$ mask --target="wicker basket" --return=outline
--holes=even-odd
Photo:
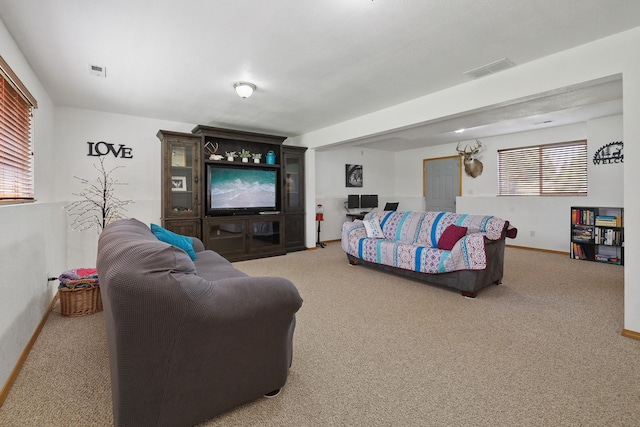
[[[62,316],[75,317],[91,314],[102,311],[103,308],[99,286],[94,285],[93,280],[73,280],[66,283],[66,287],[59,287],[59,293],[61,312]],[[82,288],[77,286],[83,285]]]

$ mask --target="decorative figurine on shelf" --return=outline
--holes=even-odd
[[[211,141],[207,141],[204,146],[205,153],[208,155],[210,160],[219,160],[223,159],[223,156],[217,153],[219,147],[219,143],[212,144]]]
[[[238,153],[234,151],[227,151],[225,153],[227,160],[232,162],[237,156],[238,158]]]
[[[262,155],[261,153],[254,153],[250,156],[252,156],[254,163],[260,163],[260,162]]]
[[[266,163],[271,165],[275,164],[275,153],[272,151],[268,151],[267,155],[266,156]]]
[[[251,158],[251,153],[247,150],[243,148],[239,154],[239,155],[242,160],[242,162],[247,163],[249,158],[250,156]]]

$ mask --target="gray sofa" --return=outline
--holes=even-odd
[[[295,315],[303,301],[295,287],[288,279],[276,277],[250,277],[236,269],[225,259],[213,251],[205,250],[200,240],[192,239],[197,258],[194,262],[183,250],[158,240],[147,225],[135,219],[114,221],[105,228],[99,238],[97,265],[106,326],[110,364],[114,422],[115,426],[189,426],[210,418],[243,403],[277,390],[284,386],[292,359],[292,341],[295,324]]]

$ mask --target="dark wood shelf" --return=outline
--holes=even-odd
[[[282,145],[286,137],[199,125],[193,129],[192,134],[161,130],[156,134],[162,143],[162,223],[165,228],[180,234],[195,236],[202,240],[206,248],[214,250],[231,261],[283,254],[289,251],[305,249],[305,234],[304,165],[305,147],[288,147]],[[280,213],[273,215],[206,216],[206,182],[203,178],[208,164],[226,165],[250,169],[277,170],[278,182],[277,207]],[[226,152],[247,150],[252,153],[261,153],[261,162],[256,164],[251,157],[247,163],[238,158],[231,162],[225,159],[215,160],[209,158],[210,154],[204,147],[216,146],[216,154],[224,156]],[[186,177],[188,191],[171,191],[171,178],[176,175]],[[223,224],[235,224],[243,230],[238,233],[229,232],[218,228]],[[262,233],[253,233],[253,226],[273,227],[273,231]],[[275,156],[275,164],[266,163],[267,154],[272,152]],[[172,157],[176,152],[180,156],[177,160],[178,166],[172,165]],[[176,207],[185,208],[184,210],[172,210]]]
[[[573,206],[571,212],[570,258],[612,264],[624,265],[624,209],[619,207],[593,207]]]

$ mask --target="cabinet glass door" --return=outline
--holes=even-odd
[[[279,217],[278,219],[268,220],[262,220],[250,221],[250,228],[251,232],[250,239],[250,248],[249,252],[262,252],[266,250],[272,250],[285,247],[282,240],[281,229],[282,221]]]
[[[170,207],[171,211],[168,216],[174,217],[179,216],[199,216],[197,201],[198,197],[196,189],[197,177],[196,169],[198,164],[195,147],[193,144],[185,145],[175,143],[170,147],[171,151],[170,181]]]
[[[301,164],[301,160],[300,156],[291,155],[287,155],[284,160],[285,184],[285,210],[289,212],[297,209],[301,210],[304,202],[302,195],[303,186]]]
[[[213,250],[225,256],[245,253],[246,241],[246,221],[242,219],[205,219],[204,236],[207,249]]]

